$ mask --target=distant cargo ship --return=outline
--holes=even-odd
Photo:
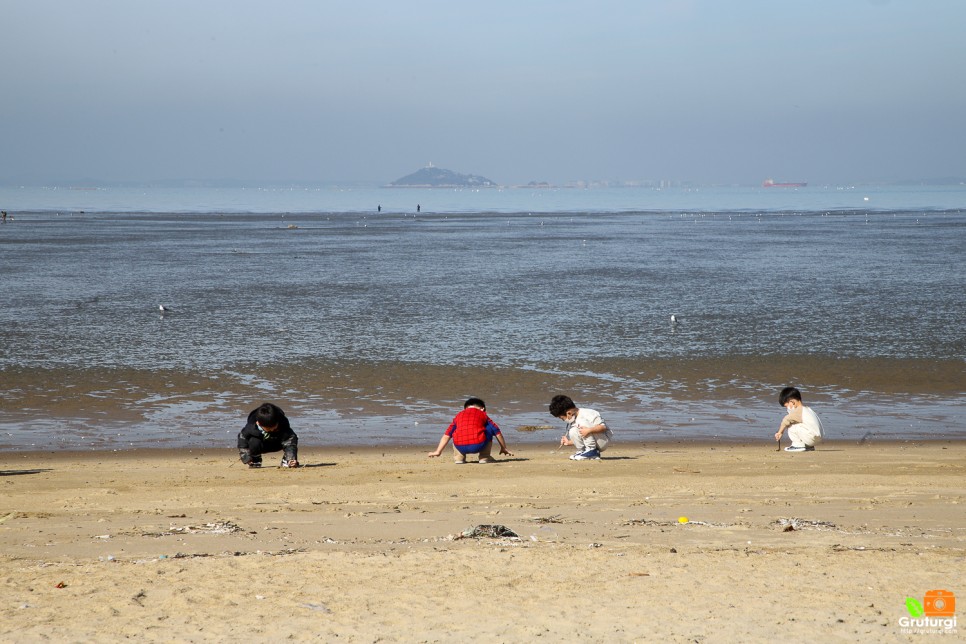
[[[772,179],[766,179],[761,186],[766,187],[806,187],[808,183],[804,182],[776,182]]]

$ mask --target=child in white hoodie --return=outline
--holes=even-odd
[[[780,392],[779,403],[788,410],[788,414],[782,419],[779,429],[775,436],[776,441],[780,441],[783,434],[787,431],[792,444],[784,449],[785,451],[794,452],[812,451],[817,443],[821,442],[824,432],[822,424],[816,413],[810,408],[803,405],[800,391],[793,387],[786,387]]]

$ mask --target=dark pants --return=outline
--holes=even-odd
[[[261,462],[261,454],[284,451],[283,458],[287,460],[297,460],[297,450],[298,438],[294,434],[285,440],[281,440],[274,438],[266,438],[250,437],[246,439],[247,447],[239,447],[241,460],[246,463],[250,461],[257,462]]]

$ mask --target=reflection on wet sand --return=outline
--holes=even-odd
[[[108,369],[78,370],[67,369],[25,370],[7,374],[18,385],[6,393],[7,411],[0,425],[0,444],[10,447],[51,446],[55,447],[223,444],[253,400],[283,401],[303,431],[344,445],[422,441],[435,435],[466,396],[484,397],[495,418],[505,428],[554,424],[545,409],[551,395],[564,391],[585,405],[604,409],[626,439],[658,440],[761,437],[780,416],[776,395],[788,373],[844,439],[869,434],[896,437],[946,437],[966,435],[954,417],[963,410],[963,363],[957,360],[867,359],[837,360],[807,356],[799,358],[739,357],[693,359],[597,360],[576,365],[531,365],[522,368],[432,365],[398,362],[307,361],[285,366],[244,366],[218,373]],[[519,442],[548,440],[546,432],[520,433]]]

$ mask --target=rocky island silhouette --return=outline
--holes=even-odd
[[[390,183],[388,187],[439,188],[464,188],[497,187],[496,183],[482,176],[462,174],[449,170],[430,165],[410,174],[400,178]]]

